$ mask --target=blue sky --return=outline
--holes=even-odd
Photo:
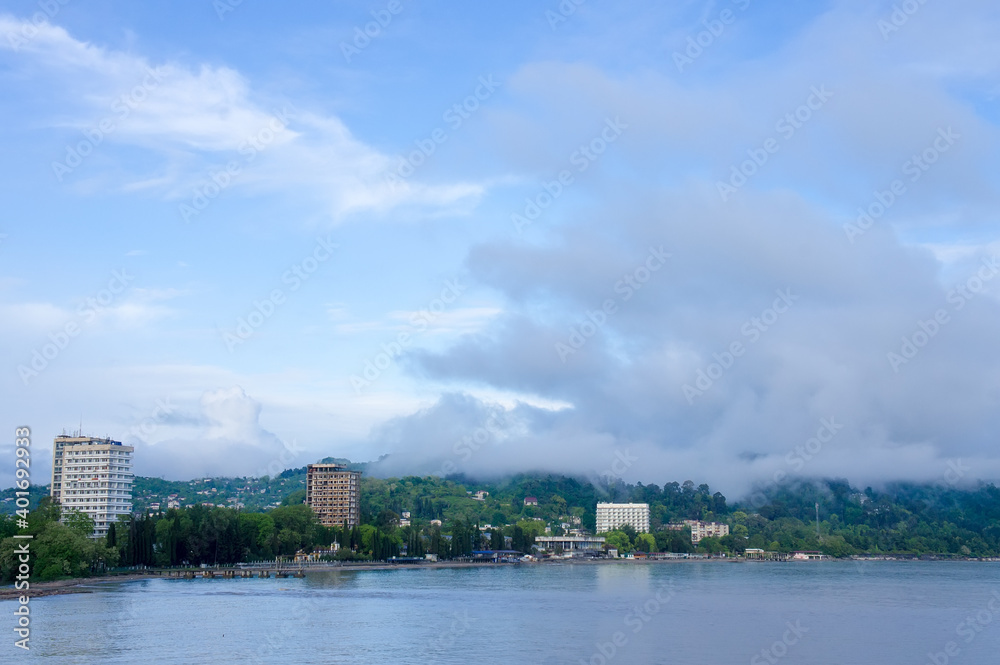
[[[136,472],[173,478],[264,473],[334,455],[366,460],[389,454],[380,473],[494,473],[538,469],[659,483],[692,478],[736,494],[783,473],[845,477],[861,483],[900,479],[997,479],[998,372],[997,185],[998,11],[986,1],[777,3],[752,0],[677,3],[521,2],[423,6],[412,2],[293,3],[279,10],[259,2],[6,2],[0,12],[0,179],[6,210],[0,221],[1,428],[29,425],[37,439],[35,481],[47,482],[51,438],[79,427],[136,445]],[[0,467],[0,486],[11,485],[11,471]]]

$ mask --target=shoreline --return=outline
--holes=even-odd
[[[22,596],[27,596],[32,599],[49,596],[79,593],[92,593],[91,589],[85,587],[119,581],[133,581],[158,578],[163,576],[154,574],[122,574],[124,575],[77,578],[44,582],[31,582],[29,590],[16,590],[13,585],[0,587],[0,601],[17,599]]]
[[[997,560],[969,558],[944,558],[922,559],[918,557],[895,557],[889,556],[834,559],[819,561],[758,561],[735,557],[693,559],[679,558],[657,559],[594,559],[572,558],[513,563],[472,562],[382,563],[358,563],[338,566],[320,567],[305,567],[302,572],[337,572],[498,567],[502,566],[567,564],[574,565],[641,565],[701,562],[771,564],[785,563],[798,564],[810,564],[837,562],[961,562],[996,563]],[[150,579],[179,580],[186,578],[178,576],[172,576],[161,572],[132,573],[31,583],[30,590],[15,590],[13,585],[0,587],[0,601],[15,600],[25,595],[32,599],[60,595],[94,592],[89,587],[117,582],[130,582]],[[184,571],[176,570],[171,572],[192,572],[198,575],[206,571],[215,573],[231,569],[205,568],[193,568]],[[285,571],[297,571],[296,566],[290,565]]]

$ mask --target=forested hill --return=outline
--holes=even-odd
[[[466,523],[509,525],[525,520],[540,522],[558,534],[567,524],[593,531],[598,501],[649,502],[651,509],[651,529],[654,533],[669,522],[687,519],[728,522],[735,538],[723,545],[726,550],[747,547],[788,550],[815,549],[838,555],[860,552],[883,553],[944,553],[986,556],[1000,556],[1000,490],[990,483],[970,490],[937,485],[896,484],[880,490],[852,487],[844,480],[791,483],[734,503],[705,484],[672,481],[663,485],[611,483],[599,487],[585,480],[546,474],[521,474],[499,481],[483,482],[461,476],[385,479],[362,476],[362,520],[372,524],[384,509],[398,515],[410,511],[415,525],[441,518],[446,524],[459,518]],[[263,479],[210,479],[185,484],[186,503],[244,504],[244,510],[261,510],[284,503],[301,503],[304,499],[305,467]],[[165,505],[153,479],[137,479],[136,508],[142,510],[157,497]],[[819,503],[820,539],[816,539],[815,504]],[[525,506],[525,497],[536,497],[538,506]],[[480,490],[489,493],[479,500],[473,495]]]
[[[440,519],[447,534],[452,522],[503,527],[519,524],[558,534],[571,528],[594,529],[596,503],[602,501],[650,503],[651,530],[655,535],[666,523],[690,518],[729,523],[732,536],[719,542],[709,540],[705,547],[737,552],[748,546],[776,550],[813,549],[836,555],[868,553],[948,554],[972,556],[1000,556],[1000,490],[990,483],[967,489],[937,485],[896,484],[880,490],[853,488],[846,481],[832,480],[784,484],[767,494],[754,494],[753,499],[733,502],[704,484],[669,482],[664,485],[612,483],[599,487],[585,480],[546,474],[521,474],[499,481],[483,482],[463,477],[412,477],[381,479],[362,475],[362,522],[375,525],[381,515],[411,513],[414,529],[425,529],[431,520]],[[137,476],[133,501],[136,513],[167,509],[169,501],[176,501],[180,508],[232,508],[247,512],[269,511],[278,506],[301,504],[304,499],[305,467],[287,470],[272,478],[206,478],[189,481],[171,481]],[[13,512],[13,489],[0,493],[0,505],[5,513]],[[33,500],[46,493],[45,487],[33,487]],[[535,497],[539,505],[525,505],[525,497]],[[819,507],[819,538],[816,523],[816,503]]]

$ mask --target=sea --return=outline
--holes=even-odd
[[[1000,662],[1000,563],[895,561],[733,562],[708,560],[672,562],[548,563],[476,567],[312,572],[302,579],[153,579],[95,584],[83,593],[32,599],[30,652],[14,647],[15,601],[0,602],[0,663],[39,662],[54,664],[358,663],[369,665],[446,663],[463,664],[688,664],[695,665],[762,664],[995,665]]]

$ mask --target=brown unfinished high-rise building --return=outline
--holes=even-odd
[[[348,527],[359,526],[360,472],[350,471],[343,465],[335,464],[309,464],[307,468],[306,495],[306,504],[310,506],[322,525]]]

